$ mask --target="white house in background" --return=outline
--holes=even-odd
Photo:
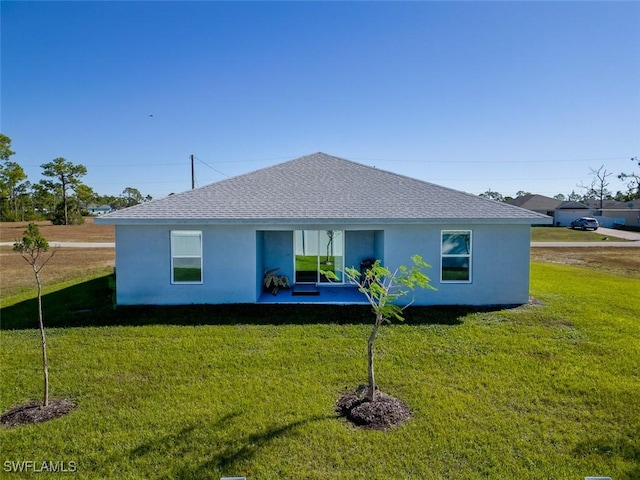
[[[604,200],[601,207],[599,200],[589,200],[587,203],[602,226],[609,227],[613,227],[618,225],[622,225],[630,227],[640,228],[640,199],[630,201],[622,202],[614,200]]]
[[[564,201],[536,194],[528,194],[513,199],[507,200],[506,203],[549,216],[553,218],[553,225],[558,226],[566,226],[576,219],[585,216],[590,216],[592,211],[588,206],[574,201]]]
[[[363,262],[379,259],[389,269],[411,264],[411,255],[418,254],[433,267],[428,273],[437,291],[416,291],[415,305],[454,304],[477,305],[522,304],[529,300],[530,225],[552,223],[549,216],[321,153],[316,153],[199,188],[101,216],[95,223],[115,224],[117,302],[121,305],[150,304],[295,303],[365,303],[361,293],[341,277],[344,266],[359,268]],[[273,295],[264,291],[262,285],[265,270],[277,268],[290,279],[294,288]],[[321,270],[334,270],[341,280],[329,282]]]
[[[554,225],[559,226],[568,226],[572,221],[585,216],[590,216],[592,212],[586,205],[573,201],[564,201],[556,208],[553,215]]]
[[[113,210],[110,205],[102,205],[98,206],[94,205],[91,205],[87,207],[87,209],[88,213],[92,215],[103,215],[108,213],[112,211]]]
[[[553,217],[553,226],[568,226],[572,221],[585,216],[596,218],[603,227],[613,228],[622,225],[632,227],[640,227],[640,199],[628,202],[620,202],[613,200],[604,200],[602,206],[597,199],[587,200],[583,203],[568,201],[563,201],[537,194],[528,194],[513,199],[507,200],[506,203]]]

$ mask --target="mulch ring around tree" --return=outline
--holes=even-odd
[[[75,403],[69,399],[65,398],[50,399],[47,407],[42,407],[42,402],[34,401],[24,404],[16,406],[1,415],[0,420],[0,425],[8,427],[12,427],[47,421],[64,416],[76,407]]]
[[[383,392],[376,390],[372,402],[367,401],[365,397],[367,385],[360,385],[355,392],[346,392],[339,397],[336,403],[336,409],[337,413],[344,417],[358,427],[379,430],[386,430],[403,424],[411,418],[411,411],[402,401]]]

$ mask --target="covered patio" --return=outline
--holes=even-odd
[[[304,292],[308,294],[298,294],[294,293],[294,288],[281,290],[275,295],[268,292],[262,292],[257,303],[268,304],[333,304],[337,305],[356,304],[368,304],[366,297],[359,291],[357,287],[350,285],[344,286],[315,286],[315,292]]]

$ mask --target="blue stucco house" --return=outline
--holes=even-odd
[[[521,304],[529,302],[530,225],[552,223],[549,216],[321,153],[317,153],[102,216],[95,223],[115,224],[117,304],[122,305],[151,304],[156,305],[282,302],[319,303],[364,303],[364,297],[340,275],[345,266],[357,268],[376,258],[391,269],[410,262],[411,255],[418,254],[433,267],[428,273],[437,291],[416,292],[415,305],[453,304],[476,305]],[[273,295],[264,291],[262,284],[265,270],[277,268],[289,278],[294,288]],[[329,282],[321,271],[333,270],[341,280]]]

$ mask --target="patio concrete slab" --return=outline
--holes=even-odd
[[[317,286],[318,294],[310,296],[300,295],[293,295],[293,290],[280,290],[276,296],[267,292],[263,292],[258,300],[258,303],[269,304],[332,304],[336,305],[351,304],[368,304],[366,298],[356,287],[348,286]]]

